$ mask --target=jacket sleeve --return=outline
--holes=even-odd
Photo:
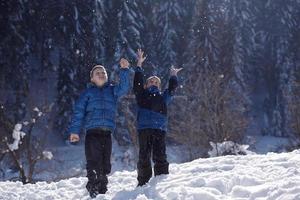
[[[164,99],[167,104],[169,104],[171,102],[172,98],[173,97],[177,87],[178,87],[178,81],[177,76],[171,76],[169,80],[168,88],[164,91],[163,96]]]
[[[119,79],[120,79],[118,84],[114,86],[114,95],[118,98],[128,93],[130,85],[130,70],[128,69],[120,69],[119,75]]]
[[[82,93],[76,102],[73,108],[73,112],[71,122],[68,129],[67,134],[69,135],[72,133],[79,134],[82,127],[85,115],[87,103],[88,101],[88,96],[87,89],[86,91]]]
[[[143,70],[141,67],[136,67],[135,70],[134,80],[133,89],[135,95],[138,96],[142,94],[144,90]]]

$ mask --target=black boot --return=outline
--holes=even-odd
[[[86,189],[87,189],[91,198],[95,198],[99,193],[96,182],[88,181],[87,186],[86,184]]]
[[[154,168],[154,175],[156,176],[164,174],[169,174],[169,163],[155,163]]]
[[[97,184],[97,190],[99,194],[104,194],[108,191],[107,190],[108,179],[106,175],[101,175],[98,177]]]
[[[149,167],[143,168],[138,168],[138,186],[142,186],[146,184],[150,179],[152,176],[152,169],[150,165]]]
[[[91,198],[94,198],[99,194],[97,186],[97,175],[96,170],[92,170],[91,164],[95,164],[91,162],[89,162],[87,166],[90,166],[88,167],[87,168],[87,175],[88,181],[86,187],[86,188],[88,191]]]

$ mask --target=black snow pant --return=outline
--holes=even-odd
[[[154,165],[154,174],[155,176],[163,174],[169,174],[169,164],[167,160],[166,149],[165,138],[166,132],[158,129],[141,129],[138,134],[139,148],[139,159],[137,164],[138,174],[138,186],[142,186],[148,182],[152,176],[151,157],[152,154],[152,158]]]
[[[88,182],[87,184],[87,188],[90,192],[93,189],[101,193],[105,193],[107,190],[108,179],[107,176],[111,171],[111,156],[112,148],[111,131],[107,130],[99,129],[91,129],[87,131],[85,142],[85,146],[86,166]]]

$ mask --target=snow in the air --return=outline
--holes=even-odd
[[[136,171],[117,171],[109,176],[108,192],[104,195],[98,195],[96,199],[112,199],[119,200],[132,199],[145,200],[149,199],[200,200],[227,200],[231,199],[244,200],[295,200],[300,199],[300,149],[292,152],[279,154],[271,153],[264,155],[228,156],[203,159],[198,159],[187,163],[170,165],[170,174],[152,178],[146,186],[137,188]],[[32,200],[37,199],[59,199],[63,200],[70,199],[90,199],[85,187],[87,179],[84,177],[78,177],[49,183],[43,182],[39,182],[35,184],[28,184],[24,185],[19,182],[0,182],[0,199],[7,199],[11,200],[18,199],[28,199]]]

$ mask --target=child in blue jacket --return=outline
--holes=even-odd
[[[171,75],[168,87],[164,92],[161,92],[161,80],[156,76],[152,76],[147,79],[145,85],[143,79],[143,73],[142,64],[147,57],[144,57],[141,49],[139,49],[137,54],[138,56],[138,62],[135,71],[134,82],[134,86],[133,88],[138,106],[138,114],[137,118],[139,149],[139,159],[137,164],[138,176],[138,186],[141,186],[147,183],[152,176],[151,155],[154,163],[154,175],[168,174],[169,172],[168,168],[169,164],[167,160],[165,138],[167,130],[167,106],[171,100],[178,83],[177,78],[177,73],[183,68],[175,69],[172,65],[171,70]]]
[[[114,85],[109,83],[106,70],[102,65],[97,65],[93,67],[90,73],[90,77],[91,83],[89,87],[83,91],[79,98],[76,102],[74,107],[72,119],[68,130],[70,142],[78,142],[80,130],[84,126],[86,131],[85,144],[86,168],[88,181],[86,187],[92,198],[96,197],[98,193],[103,194],[107,191],[107,185],[108,181],[107,176],[111,170],[111,164],[110,160],[112,148],[111,134],[115,128],[115,118],[117,107],[117,102],[119,98],[127,93],[129,89],[129,62],[125,59],[120,59],[120,70],[119,75],[120,79],[119,84]]]

